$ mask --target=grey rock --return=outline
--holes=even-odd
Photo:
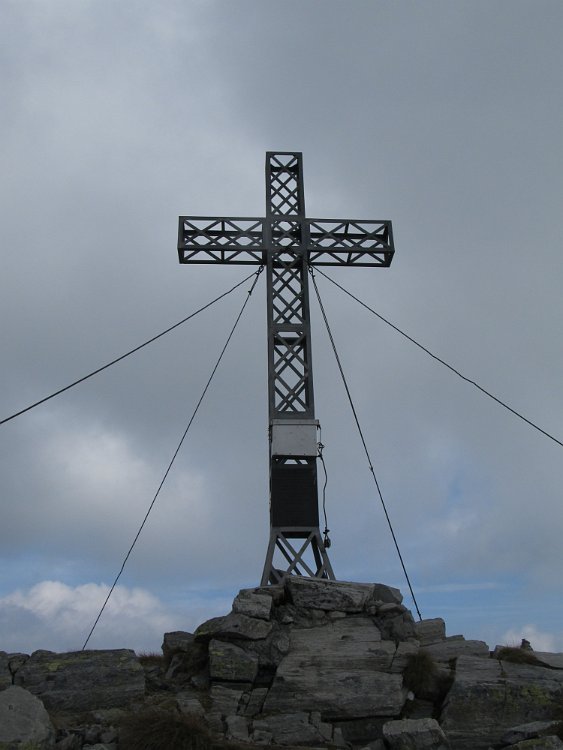
[[[208,727],[211,733],[215,735],[224,735],[224,724],[222,714],[214,710],[212,710],[206,713],[205,718]]]
[[[396,650],[394,643],[380,640],[379,631],[368,618],[346,618],[320,628],[304,629],[294,629],[291,633],[291,646],[289,654],[281,661],[264,705],[265,713],[291,712],[297,706],[306,711],[320,711],[325,718],[350,718],[379,715],[395,716],[399,713],[404,701],[401,676],[397,674],[387,674],[381,671],[389,668]]]
[[[334,733],[333,730],[333,726],[331,723],[322,721],[320,712],[310,712],[309,719],[310,723],[314,725],[325,742],[332,742]],[[341,735],[343,734],[340,732],[338,733]]]
[[[387,675],[382,671],[389,669],[396,651],[394,643],[380,640],[379,631],[368,618],[345,618],[320,628],[294,629],[291,633],[291,646],[289,654],[280,663],[271,689],[266,698],[264,712],[290,711],[297,706],[311,711],[320,710],[325,716],[350,717],[373,715],[395,715],[403,704],[402,679],[400,675]],[[379,710],[373,709],[381,692],[382,705]],[[354,701],[360,702],[354,709]]]
[[[286,664],[288,660],[297,660],[307,668],[310,660],[312,666],[318,666],[328,670],[355,669],[386,671],[390,668],[397,649],[393,642],[381,640],[381,635],[377,627],[367,618],[348,618],[332,622],[323,627],[306,629],[293,629],[290,634],[290,647],[288,655],[283,659],[280,666]]]
[[[382,726],[390,718],[380,717],[369,717],[361,719],[349,719],[341,722],[335,721],[333,725],[335,731],[338,730],[342,735],[345,741],[350,744],[356,746],[362,746],[382,737]]]
[[[250,640],[264,640],[271,632],[273,627],[271,622],[249,617],[243,614],[232,613],[224,617],[213,618],[199,626],[194,634],[196,641],[206,642],[214,638],[222,640],[235,640],[239,639]]]
[[[231,715],[226,717],[226,738],[238,741],[247,742],[249,738],[248,721],[244,716],[238,715]]]
[[[253,682],[257,675],[259,659],[256,654],[246,651],[234,644],[217,640],[212,640],[209,645],[209,667],[211,680],[222,681]]]
[[[396,614],[390,613],[387,615],[380,616],[378,614],[375,621],[380,629],[384,638],[396,641],[416,640],[416,634],[414,624],[411,619],[404,614]]]
[[[48,710],[74,712],[126,706],[145,695],[145,678],[144,671],[132,650],[123,649],[107,651],[83,651],[59,654],[48,651],[36,651],[17,672],[14,679],[17,685],[25,688],[42,700]]]
[[[76,734],[70,734],[57,742],[55,746],[55,750],[82,750],[83,744],[81,738]]]
[[[280,626],[286,629],[288,625],[294,628],[306,628],[323,626],[332,621],[329,616],[329,612],[319,609],[309,609],[298,607],[290,603],[285,603],[274,609],[272,617]]]
[[[239,713],[249,717],[253,717],[261,713],[266,696],[268,692],[268,688],[255,688],[248,694],[248,698],[241,710],[241,706],[239,704]]]
[[[344,738],[343,731],[339,728],[335,728],[333,734],[332,744],[338,747],[343,748],[348,747],[348,744]]]
[[[257,593],[252,590],[241,590],[233,603],[233,612],[268,621],[270,617],[272,609],[273,601],[272,597],[265,593]]]
[[[269,727],[267,722],[263,720],[258,720],[253,722],[253,730],[251,739],[254,744],[267,745],[271,743],[273,734]]]
[[[386,750],[385,744],[382,739],[377,739],[366,744],[361,750]]]
[[[403,597],[399,589],[379,583],[375,583],[373,586],[373,593],[372,597],[374,602],[385,603],[394,603],[401,604],[403,600]]]
[[[42,702],[28,691],[18,686],[11,685],[0,692],[0,747],[7,748],[29,747],[35,750],[51,750],[55,745],[55,731],[48,714]]]
[[[342,619],[346,617],[346,613],[341,611],[336,610],[334,611],[330,611],[327,613],[329,618],[332,620]]]
[[[448,741],[438,722],[430,717],[421,719],[403,719],[386,723],[383,727],[383,737],[390,750],[447,750],[450,746]]]
[[[8,664],[10,673],[14,676],[18,670],[22,667],[29,658],[29,655],[24,653],[8,653]]]
[[[447,662],[462,655],[479,657],[484,658],[489,658],[490,652],[488,645],[484,641],[474,640],[467,640],[457,637],[447,638],[443,641],[425,646],[425,650],[438,662]]]
[[[377,607],[377,615],[384,615],[392,613],[397,614],[402,614],[407,611],[404,605],[395,602],[383,603]]]
[[[414,623],[414,628],[416,637],[422,646],[427,646],[442,641],[446,638],[445,624],[443,618],[432,618]]]
[[[286,588],[292,602],[299,608],[316,609],[327,611],[336,610],[344,612],[362,612],[369,600],[373,598],[374,584],[351,583],[298,577],[289,577],[286,581]]]
[[[326,719],[363,717],[368,716],[396,716],[400,713],[404,700],[401,676],[362,670],[342,670],[330,671],[317,667],[310,668],[309,673],[304,675],[296,664],[294,670],[284,669],[282,662],[264,704],[264,711],[291,711],[296,705],[308,710],[321,710]]]
[[[457,661],[454,682],[448,694],[442,712],[441,723],[456,750],[485,750],[491,745],[496,744],[509,728],[524,723],[552,718],[563,688],[563,672],[542,667],[514,664],[509,662],[475,657],[461,656]]]
[[[304,712],[296,712],[279,715],[266,717],[266,726],[272,734],[272,740],[274,744],[283,745],[309,745],[317,743],[323,744],[324,740],[317,727],[310,723],[308,714]]]
[[[233,715],[237,713],[239,704],[241,700],[244,691],[239,688],[233,688],[222,685],[213,684],[211,688],[210,695],[212,707],[212,711],[224,716]]]
[[[258,729],[253,731],[251,740],[253,744],[260,745],[270,745],[272,738],[272,733],[268,731]]]
[[[412,719],[433,718],[435,710],[434,702],[432,701],[415,697],[413,700],[408,703],[405,711],[406,717]]]
[[[178,709],[182,714],[189,715],[193,715],[203,717],[205,713],[204,708],[195,691],[181,691],[175,696]]]
[[[419,647],[417,642],[405,642],[407,641],[398,643],[390,668],[391,673],[403,673],[410,658],[419,652]]]
[[[538,721],[531,722],[510,728],[501,738],[500,742],[504,745],[509,745],[526,740],[536,738],[545,735],[552,734],[560,722],[556,721]]]
[[[561,750],[563,747],[563,741],[555,735],[551,735],[547,736],[525,740],[509,746],[513,750]]]
[[[558,653],[542,652],[534,651],[533,654],[541,663],[552,668],[557,669],[563,669],[563,653]]]
[[[6,652],[0,651],[0,691],[12,685],[12,674],[9,667],[9,657]]]
[[[173,680],[182,683],[197,681],[201,683],[201,688],[208,687],[208,677],[206,670],[208,659],[208,651],[205,643],[199,643],[195,641],[194,636],[188,633],[178,632],[164,635],[163,651],[166,655],[164,659],[169,660],[167,670],[164,678],[168,681]]]
[[[184,652],[189,650],[194,640],[194,634],[184,631],[172,631],[174,632],[165,633],[163,637],[162,650],[164,656],[168,661],[176,654],[179,652]]]

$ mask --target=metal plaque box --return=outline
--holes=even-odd
[[[290,420],[273,419],[271,429],[271,456],[298,457],[317,457],[318,451],[317,430],[319,426],[318,420],[310,419]]]

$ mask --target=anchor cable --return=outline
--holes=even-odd
[[[84,651],[114,590],[137,541],[145,525],[184,441],[199,409],[228,346],[256,285],[263,268],[262,266],[253,274],[255,278],[227,338],[200,397],[190,418],[187,426],[179,442],[149,507],[126,555],[119,571],[82,647]]]
[[[488,397],[536,430],[563,448],[563,442],[545,430],[497,397],[473,380],[467,377],[455,368],[439,357],[383,316],[361,300],[325,273],[316,267],[317,272],[327,279],[334,285],[378,318],[435,360],[447,368],[466,382],[472,385]]]
[[[205,305],[173,325],[117,358],[100,367],[66,386],[32,404],[1,420],[0,419],[0,426],[59,395],[77,385],[117,363],[185,323],[217,302],[228,295],[242,285],[251,278],[253,274],[249,274],[247,277]]]
[[[321,312],[340,373],[348,399],[366,456],[368,461],[369,469],[372,475],[384,512],[393,540],[409,590],[415,606],[419,619],[422,620],[422,618],[409,576],[400,549],[390,518],[374,468],[351,394],[336,347],[335,343],[322,300],[317,286],[314,272],[311,266],[309,270]]]

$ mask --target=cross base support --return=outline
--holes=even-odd
[[[292,527],[288,528],[272,527],[264,569],[261,581],[261,586],[280,584],[289,576],[293,575],[324,579],[335,580],[335,576],[318,528]],[[300,544],[295,544],[295,540],[299,540]],[[278,567],[280,563],[286,567]]]

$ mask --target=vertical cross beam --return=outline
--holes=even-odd
[[[270,440],[270,538],[261,581],[262,585],[278,583],[288,574],[334,579],[334,574],[319,531],[317,476],[317,422],[315,418],[307,270],[309,266],[332,266],[389,267],[394,254],[391,221],[336,219],[306,219],[305,214],[301,152],[267,152],[266,157],[266,218],[179,216],[178,253],[181,264],[236,264],[265,266],[267,282],[269,428]]]
[[[266,258],[267,282],[269,413],[270,427],[270,539],[261,584],[278,583],[288,574],[299,574],[334,579],[334,574],[319,532],[317,473],[317,449],[312,366],[307,257],[308,235],[305,214],[302,163],[302,154],[267,152],[266,157],[266,218],[264,230],[265,245],[268,249]],[[283,567],[277,567],[276,556],[283,561]],[[300,540],[299,550],[294,547],[295,540]]]

